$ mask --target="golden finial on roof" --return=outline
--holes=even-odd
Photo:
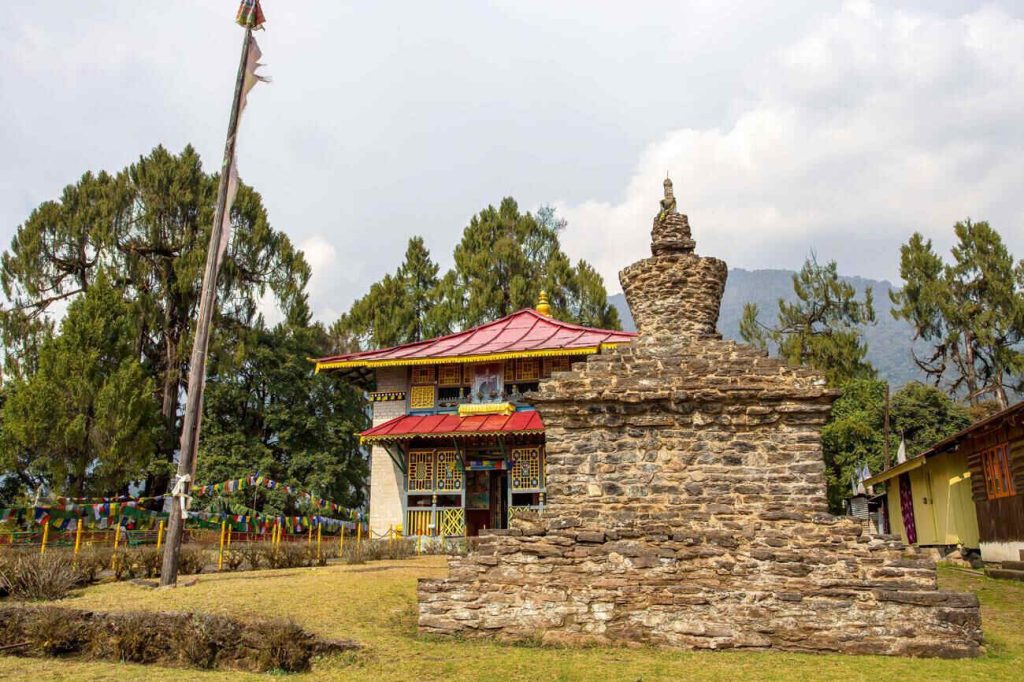
[[[551,309],[546,292],[542,290],[539,294],[538,302],[535,308],[537,312],[545,316],[550,317],[551,315]]]

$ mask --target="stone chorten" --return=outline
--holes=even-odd
[[[532,398],[546,425],[548,505],[543,518],[515,519],[510,530],[488,532],[469,556],[451,558],[449,578],[419,582],[419,629],[432,633],[597,642],[636,641],[686,648],[771,648],[804,651],[959,657],[977,655],[982,644],[977,599],[972,595],[937,591],[934,562],[912,552],[892,536],[866,536],[857,521],[827,514],[820,432],[836,396],[813,371],[793,368],[750,347],[722,340],[715,330],[728,269],[723,261],[696,255],[687,217],[679,212],[669,179],[652,232],[652,256],[622,270],[620,279],[640,334],[635,343],[593,356],[546,381]]]

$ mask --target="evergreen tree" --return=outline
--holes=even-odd
[[[102,272],[131,302],[135,349],[155,383],[164,427],[157,448],[168,465],[179,442],[179,405],[188,374],[187,370],[218,180],[217,176],[205,174],[195,150],[189,145],[177,157],[160,147],[117,175],[86,173],[79,182],[64,189],[60,200],[42,203],[18,229],[9,250],[3,254],[0,284],[12,304],[0,317],[0,324],[9,368],[31,362],[32,349],[17,341],[27,328],[45,334],[44,313],[55,304],[86,293]],[[304,294],[295,284],[308,280],[308,265],[286,236],[270,228],[259,194],[242,183],[231,214],[233,237],[218,283],[219,328],[232,319],[248,319],[268,286],[286,311]],[[149,493],[163,492],[169,476],[161,473],[150,480]]]
[[[521,213],[514,199],[505,198],[497,210],[491,205],[472,218],[454,252],[455,266],[441,277],[420,237],[411,238],[402,264],[394,274],[386,274],[331,327],[329,348],[336,353],[398,345],[430,338],[487,322],[536,305],[541,290],[548,294],[554,318],[609,330],[622,328],[617,310],[609,304],[601,275],[582,259],[574,268],[560,247],[558,235],[565,227],[565,220],[556,217],[554,208],[542,207],[536,216]]]
[[[369,471],[359,445],[358,432],[368,427],[363,399],[356,390],[331,373],[314,375],[307,358],[320,353],[327,343],[327,332],[318,324],[311,325],[306,312],[267,330],[260,319],[235,330],[231,345],[233,352],[216,357],[204,394],[204,420],[197,475],[202,481],[219,481],[258,472],[348,506],[358,506],[366,500],[365,482]],[[236,495],[227,501],[237,514],[250,509],[268,513],[301,513],[309,510],[298,506],[281,491],[253,490],[254,497]]]
[[[850,495],[852,478],[861,465],[866,465],[874,474],[883,470],[885,462],[884,419],[885,383],[874,379],[855,379],[842,386],[843,394],[834,404],[828,424],[822,429],[822,447],[826,470],[827,494],[830,509],[835,513],[842,513],[844,499]],[[891,399],[889,451],[893,459],[901,437],[905,438],[908,456],[916,456],[944,438],[965,428],[971,422],[967,408],[954,403],[943,391],[913,381],[894,393]]]
[[[432,260],[422,238],[417,236],[409,240],[404,260],[395,273],[387,275],[372,285],[369,292],[353,304],[349,311],[336,322],[331,331],[332,346],[357,346],[339,351],[376,347],[385,347],[418,341],[449,332],[448,321],[438,314],[437,306],[442,295],[438,275],[439,267]]]
[[[764,325],[759,320],[759,310],[755,304],[746,304],[739,331],[744,340],[765,350],[774,350],[790,364],[810,366],[824,373],[830,385],[839,386],[853,379],[874,377],[875,370],[866,359],[867,347],[857,326],[875,322],[872,291],[867,288],[863,301],[858,301],[855,287],[839,278],[835,261],[822,266],[812,254],[793,278],[793,286],[797,299],[793,304],[780,299],[778,303],[778,317],[775,326]]]
[[[834,513],[842,513],[844,500],[851,494],[851,478],[862,465],[866,465],[875,474],[884,468],[884,417],[885,383],[872,378],[850,380],[843,387],[842,396],[834,403],[829,421],[822,430],[822,450],[826,473],[827,497],[830,510]]]
[[[1007,389],[1024,391],[1024,262],[1015,262],[999,235],[988,223],[966,220],[953,226],[958,241],[952,250],[953,262],[947,265],[933,249],[931,241],[916,232],[901,249],[900,273],[905,286],[890,293],[895,318],[908,320],[914,327],[915,337],[928,343],[930,347],[926,356],[914,355],[917,364],[937,386],[944,383],[952,394],[965,396],[974,406],[990,395],[1002,409],[1008,405]]]
[[[923,452],[939,441],[969,426],[972,420],[969,410],[963,406],[953,402],[948,395],[933,387],[917,382],[910,382],[892,396],[890,425],[894,440],[905,439],[908,456],[915,456]]]
[[[2,411],[3,441],[0,447],[3,469],[31,487],[43,486],[54,493],[73,496],[102,495],[127,491],[128,485],[162,463],[152,461],[159,424],[159,407],[154,397],[156,388],[139,361],[135,347],[136,335],[131,306],[101,271],[90,283],[88,291],[71,303],[57,335],[40,344],[37,370],[27,378],[14,380],[6,386]]]

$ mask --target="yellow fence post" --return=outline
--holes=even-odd
[[[307,536],[307,541],[308,545],[312,545],[312,519],[309,519],[308,529]]]
[[[361,550],[361,522],[357,522],[357,550]]]
[[[232,526],[229,523],[228,527],[227,532],[226,546],[230,548],[232,540],[232,536],[233,530]]]
[[[165,522],[161,520],[158,526],[158,532],[156,542],[156,550],[159,551],[161,547],[162,543],[162,538],[164,530],[164,526]]]
[[[340,534],[339,543],[339,559],[343,559],[344,549],[345,531],[346,529],[344,525],[342,525]]]
[[[422,535],[417,535],[416,553],[419,557],[421,553]]]
[[[222,571],[223,561],[223,553],[224,551],[225,539],[226,521],[222,521],[220,535],[219,549],[218,562],[218,571]]]
[[[114,544],[111,565],[111,570],[116,572],[117,560],[117,551],[119,546],[121,530],[121,526],[120,519],[118,519],[115,531]]]
[[[74,549],[73,556],[77,558],[80,550],[81,537],[84,524],[82,517],[77,519]]]
[[[48,537],[49,522],[48,520],[43,523],[43,528],[40,553],[41,555],[45,554]]]
[[[321,536],[322,526],[318,522],[317,529],[317,560],[319,561],[321,558]]]

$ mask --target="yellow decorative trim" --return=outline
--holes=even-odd
[[[516,411],[514,406],[511,403],[506,402],[502,403],[478,404],[462,404],[458,406],[458,416],[479,415],[503,415],[508,416],[512,414]]]
[[[446,358],[422,358],[387,360],[345,360],[317,362],[317,370],[357,367],[364,367],[368,368],[402,366],[461,363],[477,363],[522,358],[567,356],[578,355],[588,355],[597,353],[601,350],[627,344],[630,342],[607,342],[597,346],[567,349],[548,349],[524,351],[516,351],[479,355],[461,356]]]

